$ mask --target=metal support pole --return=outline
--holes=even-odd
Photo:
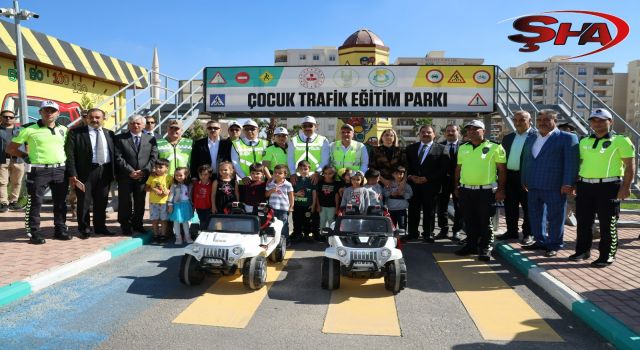
[[[20,24],[21,20],[19,15],[20,11],[18,0],[13,0],[15,14],[14,18],[16,37],[16,45],[17,59],[16,63],[18,70],[18,93],[20,105],[20,120],[22,125],[29,123],[27,96],[25,82],[25,76],[24,57],[22,41],[21,28]]]

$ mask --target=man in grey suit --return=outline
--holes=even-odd
[[[525,142],[521,169],[523,186],[528,190],[528,201],[531,230],[535,240],[533,244],[523,247],[528,250],[545,250],[545,256],[552,257],[557,255],[557,251],[563,247],[563,240],[564,220],[566,213],[567,194],[572,193],[577,178],[579,163],[579,153],[577,136],[560,130],[556,127],[558,113],[553,110],[546,109],[540,111],[536,119],[538,131],[537,135],[530,135]]]
[[[146,181],[158,156],[156,140],[153,136],[142,131],[145,124],[145,118],[140,115],[132,115],[128,120],[128,132],[116,136],[115,147],[118,178],[118,221],[121,225],[123,234],[131,235],[133,230],[144,233],[143,220],[146,198],[146,193],[144,189]]]
[[[527,201],[527,193],[522,186],[521,177],[521,164],[523,152],[522,151],[526,140],[529,135],[536,135],[537,131],[531,127],[531,118],[529,112],[521,110],[515,112],[513,116],[513,121],[516,131],[505,136],[502,141],[502,145],[505,150],[507,159],[506,196],[504,203],[505,207],[505,215],[507,230],[503,235],[496,237],[500,240],[513,239],[518,239],[518,223],[520,215],[520,204],[523,209],[523,218],[522,229],[523,237],[521,243],[524,245],[529,245],[533,243],[530,226]]]

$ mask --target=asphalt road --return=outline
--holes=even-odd
[[[612,349],[609,344],[545,293],[498,260],[491,262],[492,269],[563,338],[564,342],[508,341],[486,341],[434,258],[432,252],[452,252],[457,246],[441,243],[430,245],[415,242],[404,246],[408,269],[408,288],[394,296],[402,337],[329,334],[321,332],[332,293],[320,288],[320,267],[323,245],[315,243],[303,243],[295,248],[295,253],[256,311],[245,329],[171,323],[176,317],[217,281],[214,277],[207,278],[202,285],[194,287],[183,286],[178,280],[178,269],[183,249],[171,246],[147,246],[24,299],[0,310],[0,349],[189,349],[202,348],[327,349],[479,349],[510,348],[519,349]]]

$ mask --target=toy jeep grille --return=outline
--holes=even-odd
[[[355,250],[350,252],[350,259],[353,261],[376,261],[377,259],[377,251]]]
[[[229,260],[228,259],[228,253],[229,255],[228,249],[222,248],[204,248],[203,253],[203,257],[216,258],[222,259],[225,261]]]

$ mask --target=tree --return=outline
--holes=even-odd
[[[423,125],[432,125],[432,118],[420,118],[415,120],[414,131],[417,133]]]
[[[207,133],[203,125],[200,121],[196,119],[193,124],[189,127],[189,129],[184,132],[183,137],[187,137],[193,140],[203,139],[201,138],[207,137]]]

